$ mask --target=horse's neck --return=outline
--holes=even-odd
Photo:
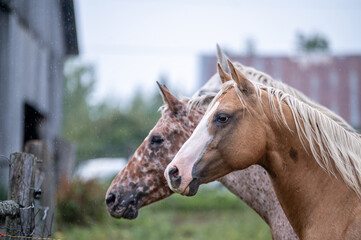
[[[229,190],[241,199],[261,216],[264,221],[269,225],[272,237],[272,239],[277,240],[287,239],[292,240],[298,239],[295,233],[278,201],[272,185],[266,172],[260,165],[253,165],[246,169],[232,172],[219,179],[218,180]]]
[[[193,132],[195,128],[201,120],[205,113],[207,109],[207,106],[200,106],[195,109],[191,110],[188,114],[188,116],[193,124],[194,128],[190,130]]]
[[[211,93],[217,93],[221,88],[221,86],[222,84],[218,74],[214,74],[196,93],[191,97],[194,98]]]
[[[336,178],[325,172],[318,164],[305,143],[306,147],[303,146],[297,134],[297,131],[293,123],[292,114],[288,115],[286,108],[286,117],[288,116],[288,122],[293,133],[286,127],[273,122],[271,125],[272,130],[267,136],[269,140],[267,153],[260,163],[268,172],[275,190],[277,196],[287,216],[293,227],[301,239],[309,234],[324,234],[327,229],[323,229],[322,226],[332,226],[339,221],[340,216],[344,217],[346,222],[349,220],[343,211],[351,211],[359,202],[357,195],[347,187],[340,177]],[[345,223],[340,223],[338,227],[343,228]],[[320,239],[326,239],[325,236],[320,235]]]

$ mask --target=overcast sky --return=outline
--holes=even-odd
[[[179,1],[167,0],[76,0],[76,14],[81,57],[84,62],[91,63],[95,66],[97,74],[97,81],[94,101],[110,100],[121,105],[139,89],[146,94],[156,90],[156,81],[162,75],[168,78],[170,89],[187,96],[191,95],[199,86],[200,66],[199,55],[204,54],[215,54],[215,46],[218,42],[223,48],[241,53],[245,51],[245,41],[250,38],[255,40],[257,53],[270,55],[275,54],[295,55],[295,36],[298,31],[308,34],[319,31],[330,39],[332,53],[340,54],[361,54],[361,0],[309,0],[295,1],[283,0],[279,1],[261,0],[248,1],[238,0],[183,0]]]

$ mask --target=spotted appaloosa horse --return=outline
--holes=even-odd
[[[210,100],[220,88],[221,83],[219,77],[215,74],[194,96],[192,101],[180,101],[171,94],[164,86],[161,91],[165,105],[162,111],[162,116],[132,157],[128,164],[115,178],[107,191],[106,200],[109,213],[114,217],[131,219],[137,217],[138,209],[144,206],[167,197],[173,193],[166,184],[163,174],[166,166],[173,158],[182,145],[189,137],[201,118]],[[245,170],[232,173],[218,180],[232,192],[243,200],[261,216],[269,225],[273,239],[298,239],[284,214],[276,197],[265,170],[258,166],[253,166]],[[273,80],[268,76],[252,68],[238,65],[240,69],[252,79],[267,85],[276,85],[297,96],[309,104],[314,104],[295,90],[287,87],[278,82]],[[193,103],[198,102],[204,107],[197,109],[187,106],[187,102]],[[218,56],[221,63],[227,65],[225,56],[221,52]],[[345,123],[345,128],[351,128]]]
[[[314,239],[357,240],[361,239],[361,138],[357,133],[348,131],[322,112],[304,103],[281,90],[250,81],[229,62],[231,77],[219,67],[219,73],[223,83],[220,91],[210,104],[204,116],[190,137],[167,167],[165,173],[169,186],[176,192],[190,196],[195,195],[200,184],[213,181],[233,171],[245,169],[254,164],[262,165],[268,172],[277,195],[287,216],[300,239]]]

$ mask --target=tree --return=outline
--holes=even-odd
[[[77,150],[77,158],[78,162],[88,159],[102,157],[123,157],[127,158],[131,156],[158,120],[160,115],[157,111],[161,104],[161,98],[158,93],[154,93],[150,99],[145,98],[139,90],[130,102],[130,109],[121,111],[119,108],[112,106],[105,102],[93,105],[89,105],[89,100],[94,90],[95,79],[94,70],[92,66],[77,63],[73,61],[66,62],[65,73],[64,119],[63,130],[63,134],[64,138],[71,142],[76,144]]]
[[[91,107],[88,103],[89,96],[93,92],[95,83],[94,70],[92,66],[82,64],[73,60],[68,60],[65,65],[64,71],[65,79],[65,90],[63,106],[64,108],[63,137],[69,141],[76,144],[77,150],[77,157],[83,160],[83,154],[86,150],[87,140],[83,138],[90,134],[88,129],[92,129],[93,122],[90,117],[91,113]]]
[[[252,56],[256,55],[256,43],[254,39],[252,38],[247,38],[245,42],[245,48],[247,57],[248,56]]]
[[[306,36],[302,33],[297,33],[297,47],[298,51],[305,53],[324,53],[329,51],[329,42],[327,38],[321,34],[319,33],[315,33],[308,36]]]

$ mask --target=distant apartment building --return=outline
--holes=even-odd
[[[339,55],[335,56],[317,55],[300,56],[296,57],[280,56],[244,56],[232,54],[227,54],[232,61],[237,61],[243,64],[264,72],[276,79],[281,81],[301,91],[306,95],[315,101],[327,107],[341,116],[354,127],[360,129],[361,125],[361,55]],[[213,55],[203,55],[201,58],[201,79],[202,83],[206,82],[216,71],[217,58]]]

